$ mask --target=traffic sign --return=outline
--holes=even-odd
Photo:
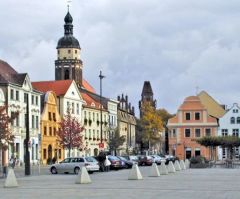
[[[104,148],[104,143],[99,143],[99,148]]]

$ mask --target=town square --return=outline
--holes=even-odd
[[[239,2],[182,1],[130,0],[115,1],[111,0],[54,0],[50,2],[34,1],[34,2],[10,0],[0,2],[0,15],[3,20],[0,36],[0,198],[171,198],[239,198],[240,156],[240,95],[238,84],[240,43]]]

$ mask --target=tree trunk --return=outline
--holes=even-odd
[[[71,157],[71,147],[69,147],[69,152],[68,156]]]

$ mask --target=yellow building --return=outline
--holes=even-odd
[[[56,95],[53,91],[49,91],[42,95],[42,103],[41,124],[41,159],[43,164],[47,164],[51,163],[54,158],[57,162],[58,162],[62,160],[64,157],[64,151],[62,147],[57,144],[57,141],[56,132],[59,126],[59,123],[61,120],[57,105],[57,99]]]

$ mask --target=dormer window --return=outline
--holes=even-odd
[[[95,107],[95,103],[91,103],[91,106],[94,107]]]
[[[185,120],[190,120],[191,118],[191,117],[190,113],[185,113]]]

